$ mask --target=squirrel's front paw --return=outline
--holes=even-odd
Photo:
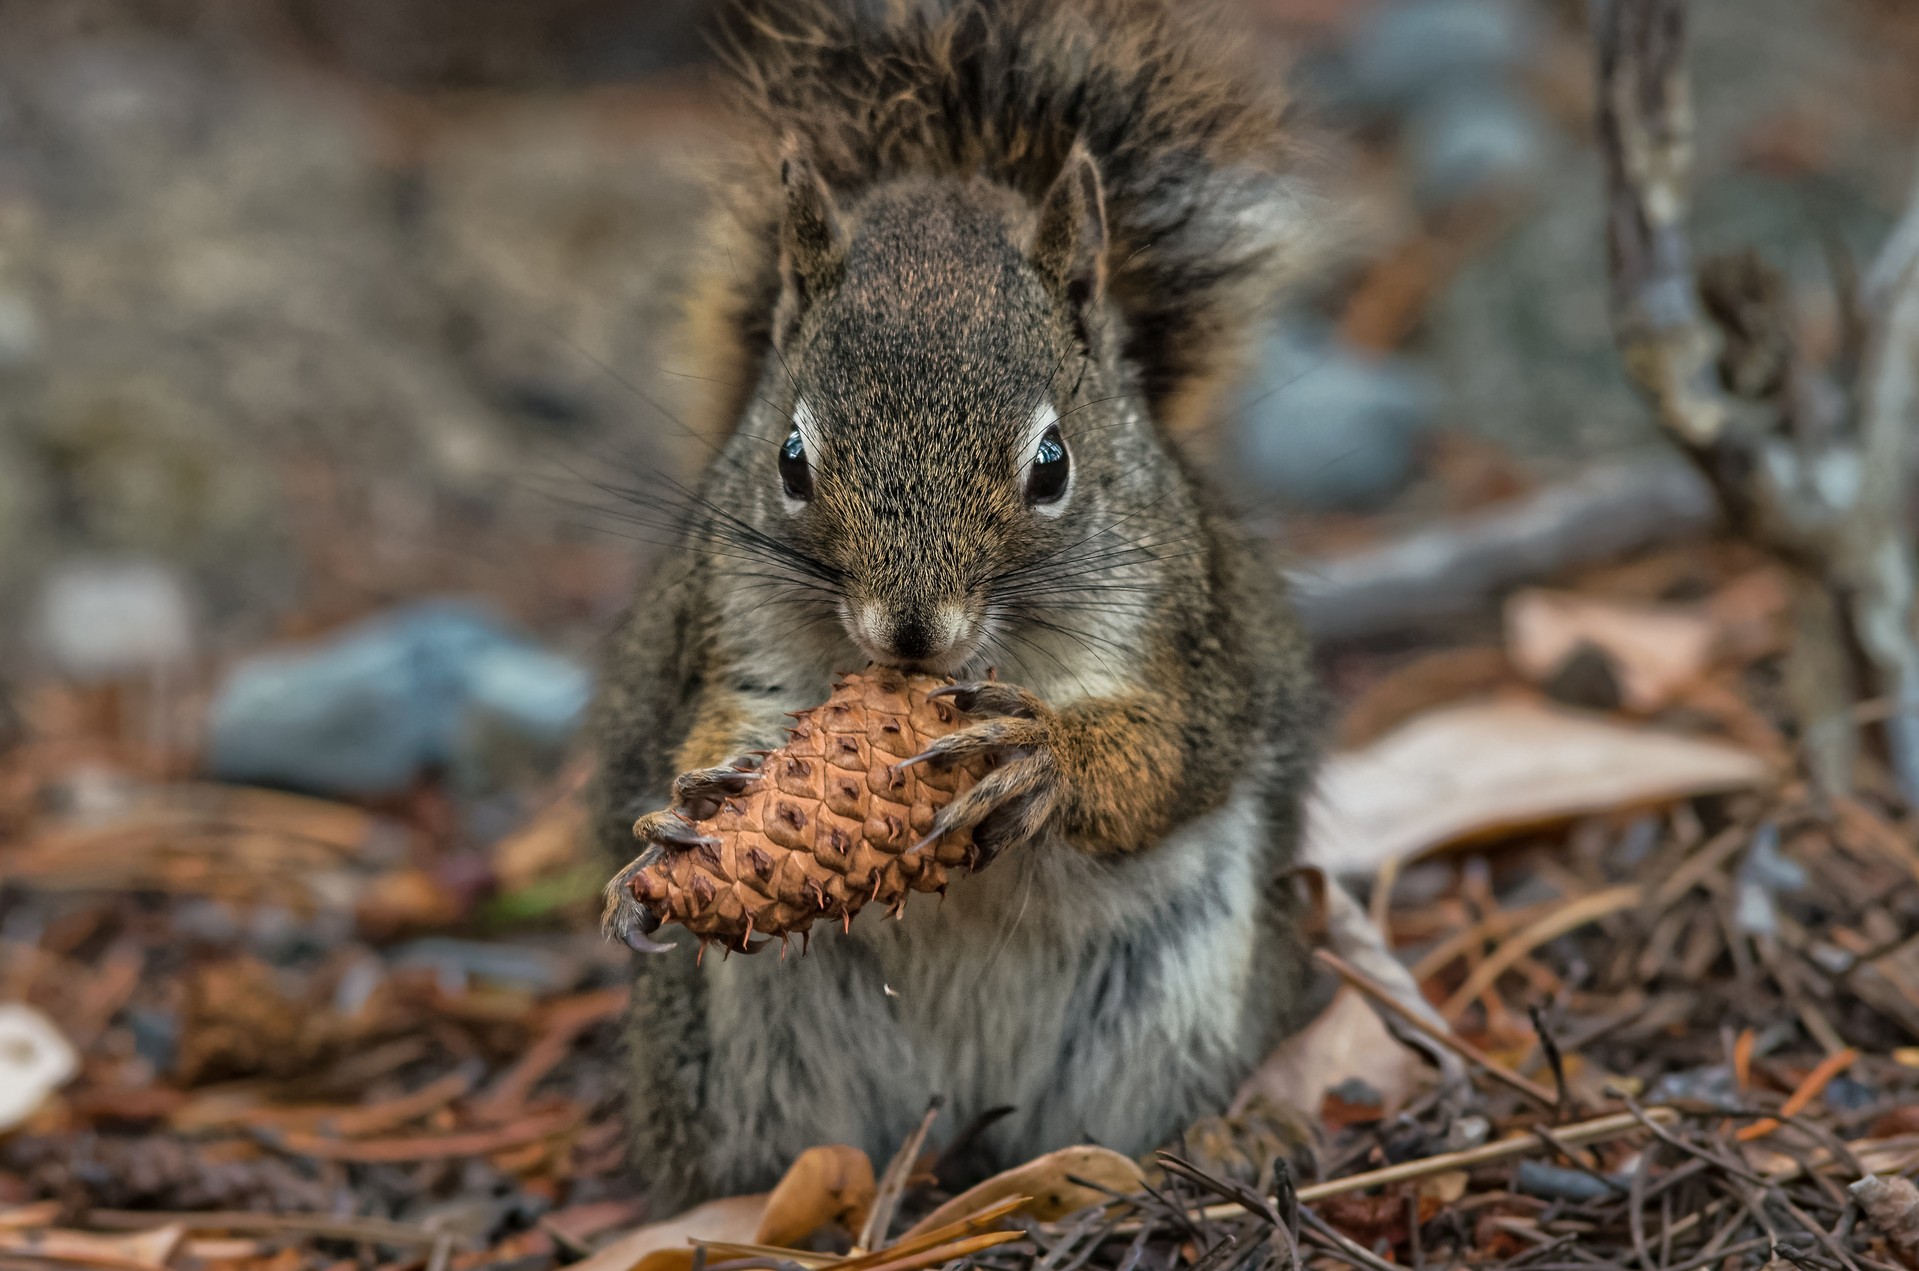
[[[1058,716],[1032,693],[994,681],[960,683],[932,691],[928,698],[948,698],[961,713],[981,717],[979,721],[939,738],[920,753],[900,763],[900,768],[922,763],[949,764],[980,756],[991,757],[995,767],[940,811],[925,842],[930,843],[949,831],[971,829],[979,855],[973,866],[980,869],[1002,851],[1029,842],[1041,832],[1062,797],[1062,771],[1055,745]]]
[[[639,952],[663,952],[675,946],[650,940],[661,920],[637,899],[631,884],[633,877],[659,859],[665,852],[718,844],[718,840],[700,833],[695,823],[715,816],[725,798],[743,793],[758,779],[761,755],[750,754],[737,757],[718,767],[680,774],[673,784],[674,806],[640,816],[632,827],[635,838],[645,845],[639,856],[622,868],[605,887],[602,930]]]

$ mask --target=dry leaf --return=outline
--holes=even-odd
[[[1418,717],[1363,750],[1335,755],[1323,768],[1310,815],[1305,860],[1339,874],[1366,876],[1390,860],[1407,858],[1444,845],[1546,824],[1584,814],[1761,785],[1773,775],[1765,762],[1747,750],[1723,742],[1677,735],[1575,712],[1523,697],[1459,704]]]
[[[900,1237],[901,1242],[965,1218],[1000,1201],[1019,1196],[1031,1198],[1016,1211],[1046,1222],[1061,1218],[1107,1198],[1107,1193],[1071,1180],[1079,1179],[1122,1194],[1137,1191],[1144,1178],[1137,1162],[1112,1150],[1089,1145],[1060,1149],[985,1180],[937,1208]]]
[[[589,859],[590,819],[585,799],[569,793],[499,842],[491,852],[493,871],[503,891],[516,891],[560,875]]]
[[[1381,1115],[1391,1115],[1406,1104],[1428,1070],[1421,1058],[1392,1034],[1360,994],[1343,986],[1319,1017],[1275,1048],[1238,1092],[1236,1105],[1257,1094],[1316,1115],[1328,1092],[1350,1079],[1360,1079],[1381,1096]]]
[[[1485,694],[1513,682],[1513,669],[1505,651],[1499,647],[1478,646],[1440,650],[1420,655],[1386,673],[1346,706],[1340,717],[1337,743],[1342,750],[1364,747],[1412,717],[1441,706]]]
[[[693,1265],[692,1240],[751,1242],[770,1199],[769,1193],[713,1200],[670,1218],[638,1228],[573,1265],[572,1271],[685,1271]]]
[[[42,1012],[24,1003],[0,1003],[0,1133],[13,1128],[29,1119],[47,1097],[73,1077],[78,1070],[78,1055],[59,1029]]]
[[[1706,612],[1693,606],[1639,604],[1570,593],[1530,590],[1513,595],[1504,610],[1508,652],[1516,669],[1537,683],[1551,678],[1582,646],[1597,648],[1617,671],[1625,707],[1638,712],[1651,712],[1665,705],[1708,670],[1718,643],[1718,626]]]
[[[1420,1053],[1396,1037],[1374,1008],[1356,991],[1343,985],[1323,1012],[1304,1029],[1280,1042],[1242,1086],[1232,1103],[1235,1110],[1257,1094],[1317,1116],[1328,1092],[1349,1079],[1359,1078],[1381,1096],[1383,1113],[1391,1114],[1408,1102],[1429,1069]],[[1319,940],[1346,961],[1388,986],[1410,1011],[1443,1029],[1445,1023],[1425,1000],[1405,967],[1394,958],[1380,929],[1337,880],[1307,866],[1300,871],[1309,890]]]
[[[19,1230],[25,1228],[50,1225],[58,1219],[63,1207],[60,1201],[45,1201],[0,1208],[0,1232]]]
[[[685,1271],[693,1265],[693,1241],[791,1246],[821,1227],[836,1221],[856,1230],[874,1196],[875,1184],[871,1161],[857,1149],[841,1145],[814,1147],[800,1154],[772,1192],[712,1201],[665,1220],[637,1228],[575,1266],[572,1271]]]
[[[386,871],[368,882],[356,905],[356,922],[365,939],[386,942],[405,934],[448,928],[458,923],[467,910],[466,898],[426,870],[412,868]]]
[[[186,1235],[185,1225],[173,1223],[148,1230],[118,1235],[56,1229],[33,1231],[0,1231],[0,1254],[17,1254],[55,1263],[73,1263],[106,1271],[152,1271],[166,1266],[180,1247]]]
[[[1867,1217],[1908,1265],[1919,1266],[1919,1189],[1909,1178],[1868,1176],[1853,1183],[1848,1189],[1860,1205]]]
[[[834,1223],[858,1233],[876,1196],[876,1183],[872,1163],[863,1151],[843,1144],[811,1148],[799,1156],[770,1195],[753,1241],[763,1245],[793,1246],[823,1226]]]

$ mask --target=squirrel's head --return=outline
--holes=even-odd
[[[786,201],[780,237],[780,289],[766,374],[732,455],[731,492],[749,493],[753,532],[776,541],[801,568],[816,599],[830,598],[840,624],[865,655],[881,662],[952,672],[991,649],[995,635],[1016,638],[1021,618],[1045,618],[1046,595],[1090,596],[1089,559],[1125,564],[1102,530],[1143,502],[1160,449],[1116,354],[1118,318],[1104,293],[1106,234],[1099,173],[1087,151],[1075,145],[1043,196],[1033,200],[982,178],[909,178],[876,186],[842,206],[810,162],[791,146],[781,167]]]

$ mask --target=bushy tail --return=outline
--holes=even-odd
[[[1302,251],[1309,217],[1299,155],[1283,121],[1284,104],[1235,56],[1231,30],[1195,0],[730,0],[719,22],[720,43],[738,105],[753,128],[739,170],[729,184],[715,272],[696,305],[698,345],[717,360],[712,377],[732,386],[719,406],[729,427],[743,407],[770,343],[769,319],[777,291],[778,151],[782,135],[800,136],[828,184],[847,193],[907,173],[982,173],[1037,198],[1055,176],[1073,140],[1082,138],[1099,163],[1106,197],[1111,293],[1129,322],[1127,348],[1156,419],[1176,431],[1204,416],[1215,390],[1236,368],[1259,318]]]

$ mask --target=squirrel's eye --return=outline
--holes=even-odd
[[[1058,428],[1050,427],[1042,436],[1029,469],[1026,487],[1026,499],[1029,504],[1040,505],[1055,503],[1063,496],[1067,488],[1070,474],[1070,458]]]
[[[780,450],[778,464],[785,494],[792,499],[803,501],[810,499],[812,492],[812,479],[804,441],[799,429],[795,427],[784,442]]]

